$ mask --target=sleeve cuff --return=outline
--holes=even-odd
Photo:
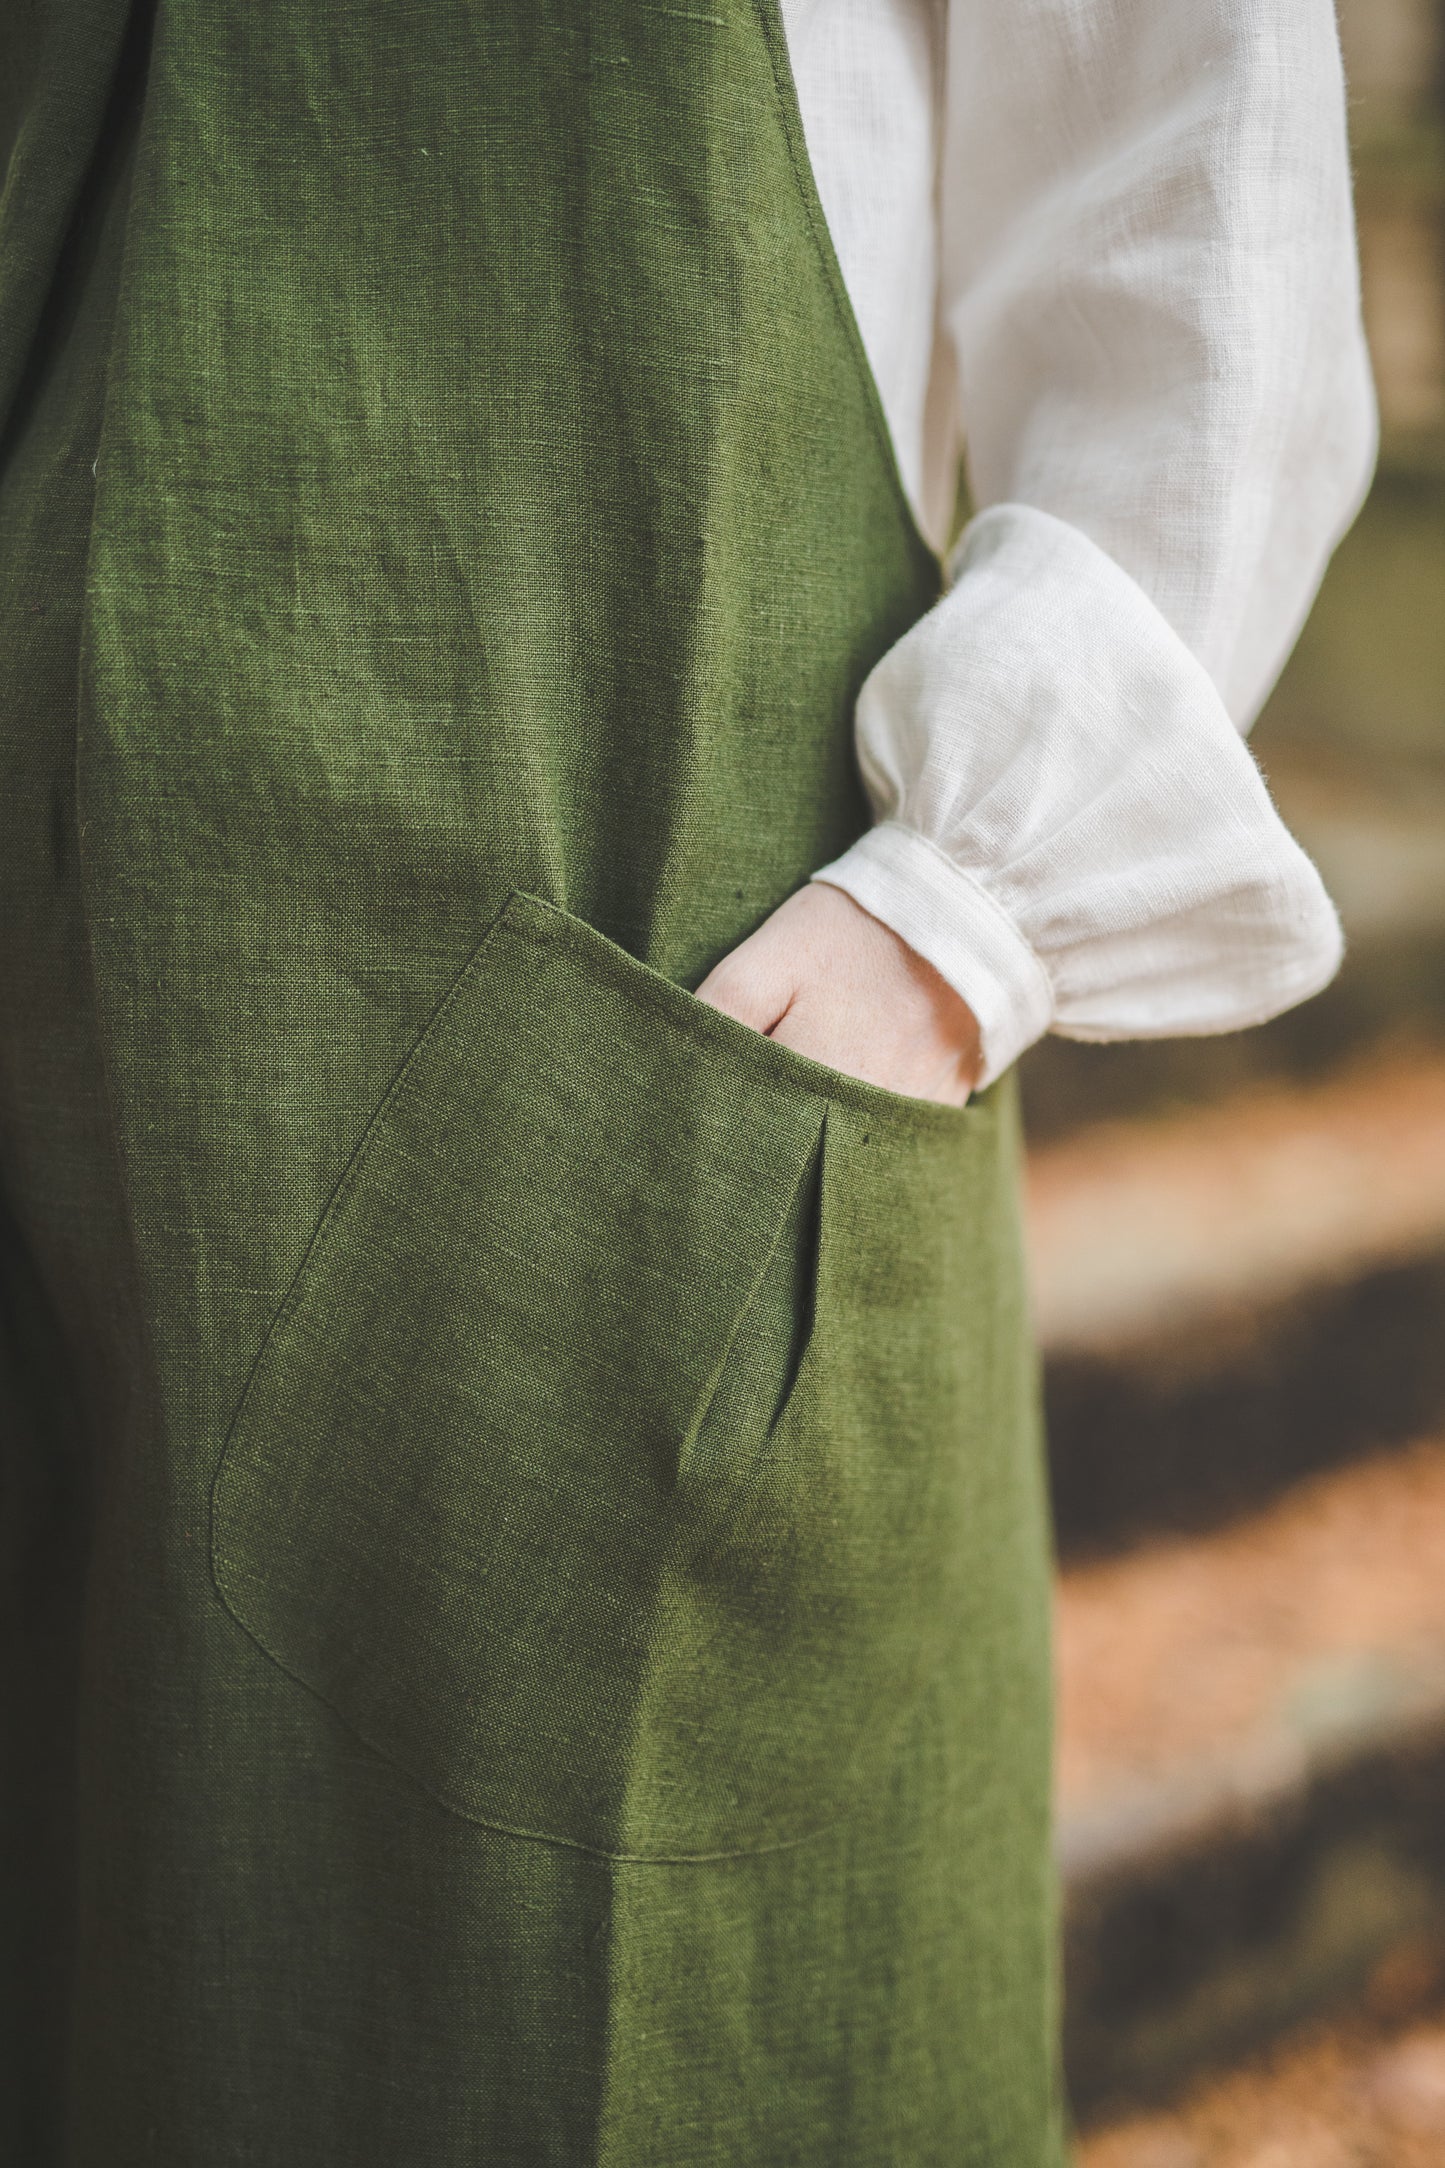
[[[818,876],[845,890],[932,963],[978,1014],[989,1081],[1045,1030],[1087,1039],[1148,1038],[1232,1030],[1263,1021],[1323,986],[1339,965],[1340,927],[1316,871],[1282,823],[1261,774],[1208,674],[1139,585],[1084,533],[1028,505],[994,506],[971,521],[956,555],[953,587],[881,658],[861,690],[856,719],[860,769],[878,825]]]
[[[1010,916],[979,882],[920,833],[895,820],[883,820],[812,878],[842,889],[928,961],[968,1004],[979,1023],[983,1055],[979,1089],[995,1081],[1053,1022],[1054,992],[1044,966]]]

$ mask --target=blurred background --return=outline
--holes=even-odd
[[[1268,1028],[1219,1040],[1096,1049],[1047,1040],[1026,1059],[1031,1241],[1046,1373],[1059,1545],[1060,1841],[1066,1883],[1066,2057],[1087,2168],[1445,2168],[1445,0],[1342,0],[1367,320],[1385,429],[1379,477],[1253,740],[1284,814],[1326,874],[1351,942],[1344,973],[1324,996]]]

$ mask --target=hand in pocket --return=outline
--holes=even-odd
[[[795,892],[750,936],[718,963],[696,990],[700,999],[816,1061],[899,1094],[961,1107],[977,1082],[983,1060],[978,1023],[971,1009],[934,968],[844,891],[819,880]]]

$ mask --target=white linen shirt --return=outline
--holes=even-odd
[[[1375,463],[1376,410],[1361,324],[1340,54],[1331,0],[782,0],[782,14],[814,176],[916,519],[935,547],[946,546],[961,441],[977,511],[950,557],[948,593],[876,666],[856,708],[856,749],[878,824],[816,877],[845,889],[937,967],[978,1015],[988,1083],[1046,1030],[1096,1040],[1222,1031],[1261,1021],[1318,990],[1338,969],[1342,935],[1316,871],[1283,827],[1243,736],[1284,660]]]

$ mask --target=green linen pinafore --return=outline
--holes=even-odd
[[[864,673],[937,595],[940,570],[912,524],[808,169],[774,0],[160,0],[13,0],[0,29],[6,181],[0,237],[0,1795],[0,2160],[20,2168],[963,2168],[1056,2160],[1045,1507],[1017,1247],[1015,1098],[1007,1082],[959,1112],[853,1082],[708,1009],[689,989],[865,822],[850,717]]]

